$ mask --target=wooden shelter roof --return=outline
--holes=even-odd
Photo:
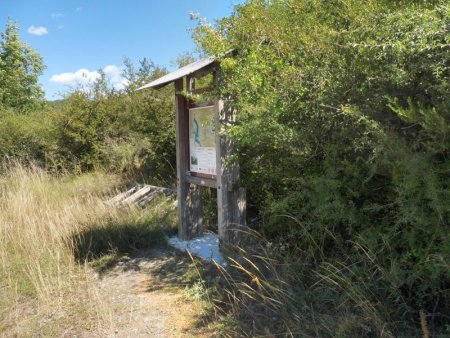
[[[213,64],[217,59],[214,57],[209,57],[196,61],[181,68],[149,83],[144,85],[137,89],[138,90],[149,88],[154,88],[156,89],[161,88],[172,82],[173,82],[183,77],[194,73]]]

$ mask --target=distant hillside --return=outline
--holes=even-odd
[[[62,107],[66,101],[66,99],[57,99],[59,100],[55,100],[49,101],[51,100],[46,101],[46,102],[49,107],[56,108]]]

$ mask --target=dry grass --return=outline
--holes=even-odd
[[[109,231],[112,223],[115,229],[121,224],[132,225],[142,221],[145,211],[123,211],[105,204],[101,201],[120,183],[117,177],[100,173],[86,175],[75,178],[66,176],[55,179],[36,167],[25,168],[17,164],[6,170],[4,175],[0,177],[0,331],[6,336],[29,336],[38,334],[48,336],[70,334],[76,326],[76,332],[91,331],[101,332],[107,330],[109,325],[113,325],[113,310],[107,302],[101,298],[93,280],[95,276],[91,269],[77,255],[76,251],[83,247],[83,237],[78,234],[88,233],[92,229]]]
[[[224,336],[229,337],[376,337],[384,338],[401,337],[449,337],[447,332],[430,334],[429,319],[424,310],[419,311],[420,327],[406,320],[393,320],[386,309],[385,301],[377,294],[384,290],[372,288],[377,278],[381,278],[382,274],[389,274],[376,261],[377,257],[367,250],[365,252],[371,260],[372,279],[367,278],[365,273],[368,269],[350,260],[340,262],[336,259],[332,262],[323,261],[319,264],[312,264],[305,259],[308,253],[286,251],[283,246],[271,243],[253,231],[248,231],[243,242],[239,245],[229,246],[229,265],[225,268],[217,265],[222,278],[216,283],[208,287],[209,297],[214,305],[217,318],[223,325]],[[398,297],[399,306],[404,306],[404,301]]]
[[[289,275],[281,261],[280,256],[267,242],[263,237],[256,232],[248,229],[242,236],[246,239],[237,245],[228,245],[224,248],[228,258],[228,263],[226,267],[216,265],[220,278],[215,279],[212,283],[205,283],[208,300],[213,305],[216,319],[222,326],[222,335],[226,337],[297,337],[299,333],[296,327],[301,320],[300,307],[296,302],[294,286],[289,283]]]
[[[244,234],[245,240],[239,245],[228,246],[229,262],[228,267],[217,266],[222,276],[218,285],[214,285],[208,289],[219,320],[223,323],[225,336],[232,337],[393,337],[380,316],[377,307],[369,301],[360,288],[352,283],[346,276],[335,271],[332,264],[316,266],[307,265],[303,262],[304,257],[285,251],[282,245],[274,245],[254,231],[250,230]]]

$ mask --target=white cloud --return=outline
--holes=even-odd
[[[113,76],[121,76],[122,70],[121,68],[115,65],[107,65],[107,66],[103,68],[103,70],[105,73],[105,74]]]
[[[40,26],[36,27],[33,25],[28,28],[27,32],[34,35],[41,36],[47,34],[48,34],[48,29],[46,27]]]
[[[116,89],[120,90],[125,88],[128,84],[128,81],[123,77],[122,73],[123,69],[115,65],[107,65],[103,70],[105,74],[106,74],[110,81],[112,86]]]
[[[53,75],[50,79],[51,82],[72,86],[79,85],[85,85],[90,83],[96,80],[100,76],[97,71],[90,71],[86,69],[82,68],[72,73],[70,72],[57,74]]]
[[[62,13],[51,13],[51,17],[55,19],[58,18],[60,18],[66,16]]]
[[[49,81],[61,84],[71,86],[85,86],[91,84],[100,77],[99,71],[90,71],[87,69],[82,68],[74,72],[70,72],[57,74],[53,75]],[[115,65],[108,65],[102,69],[110,83],[112,87],[119,90],[123,89],[128,84],[127,80],[123,78],[122,73],[122,69]]]

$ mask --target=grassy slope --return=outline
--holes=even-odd
[[[123,252],[141,246],[146,246],[162,242],[162,226],[166,229],[174,225],[171,209],[166,201],[161,201],[158,208],[146,210],[122,210],[106,205],[103,201],[120,183],[117,177],[100,173],[91,174],[74,178],[70,177],[52,178],[37,168],[27,169],[16,165],[0,178],[0,331],[10,335],[27,336],[37,333],[47,335],[63,334],[65,329],[74,323],[88,330],[107,326],[111,315],[107,304],[98,296],[92,270],[85,262],[101,255],[112,258]],[[50,325],[45,318],[52,318]]]

